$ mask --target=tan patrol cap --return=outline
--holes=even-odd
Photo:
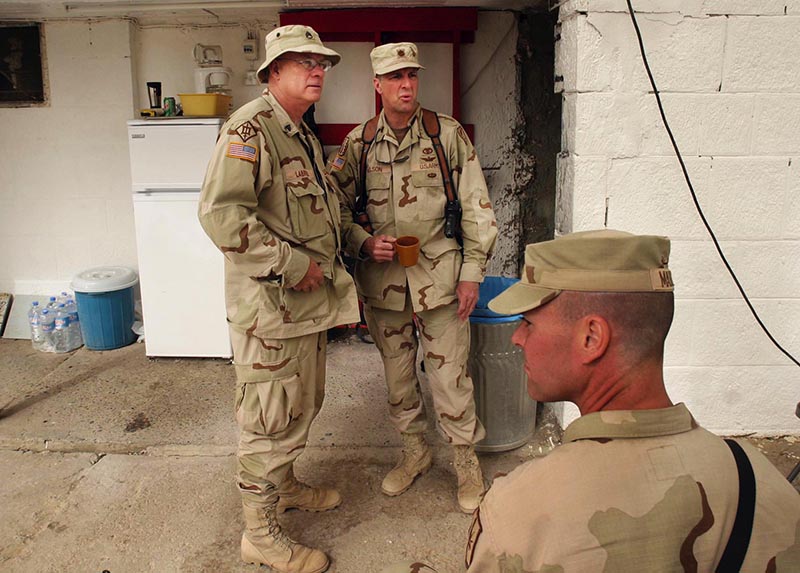
[[[374,74],[377,76],[401,69],[408,68],[426,69],[418,61],[418,50],[415,44],[408,42],[402,43],[391,43],[375,47],[370,53],[370,57]]]
[[[265,37],[265,60],[257,71],[257,76],[262,83],[266,83],[268,75],[266,71],[270,63],[283,54],[288,52],[309,53],[327,56],[335,66],[342,58],[337,52],[324,46],[317,32],[309,26],[297,25],[286,25],[273,30]]]
[[[668,264],[671,243],[667,237],[638,235],[612,230],[598,230],[569,234],[553,240],[526,245],[525,264],[520,281],[490,301],[488,305],[492,311],[502,314],[519,314],[538,307],[550,301],[563,291],[606,292],[664,292],[673,291],[674,286]]]

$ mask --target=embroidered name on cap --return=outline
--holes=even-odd
[[[667,269],[651,269],[651,282],[654,290],[672,290],[674,286],[671,270]]]

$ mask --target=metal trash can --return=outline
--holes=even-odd
[[[475,445],[475,450],[482,452],[498,452],[510,450],[524,445],[530,438],[535,428],[536,404],[527,394],[527,379],[524,369],[523,351],[511,343],[511,336],[522,320],[520,315],[500,315],[488,309],[488,302],[519,280],[505,277],[486,277],[480,287],[479,300],[470,317],[471,340],[468,362],[468,369],[473,380],[477,415],[486,429],[486,437]]]
[[[131,330],[134,320],[134,286],[139,282],[135,271],[125,267],[110,266],[93,268],[82,272],[74,277],[71,285],[75,293],[84,345],[91,350],[110,350],[131,344],[137,339],[136,334]]]

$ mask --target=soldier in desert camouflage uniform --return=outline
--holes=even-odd
[[[579,406],[582,416],[567,427],[562,445],[542,459],[528,462],[494,483],[474,516],[466,553],[468,572],[542,573],[715,571],[729,539],[740,500],[736,458],[723,440],[701,428],[683,404],[672,405],[663,382],[663,347],[673,316],[673,282],[668,266],[669,241],[666,237],[640,236],[609,230],[570,234],[552,241],[527,246],[522,280],[489,303],[491,310],[506,314],[524,313],[524,320],[511,339],[523,349],[530,397],[542,401],[570,401]],[[756,484],[755,509],[750,541],[732,545],[745,551],[742,572],[800,572],[800,496],[757,450],[741,439],[741,455],[751,462]]]
[[[226,303],[237,378],[236,415],[240,430],[237,476],[246,525],[241,544],[242,558],[248,562],[270,565],[276,571],[298,573],[323,572],[330,565],[325,553],[296,543],[281,530],[275,515],[291,508],[318,512],[336,507],[342,499],[336,490],[309,487],[294,478],[293,463],[305,447],[310,424],[321,407],[324,395],[327,328],[359,320],[355,288],[339,257],[340,216],[338,199],[325,175],[320,143],[300,117],[320,97],[326,72],[341,56],[324,46],[314,30],[304,26],[284,26],[266,36],[266,60],[258,72],[260,80],[269,82],[262,96],[238,109],[223,126],[203,186],[199,209],[200,224],[225,256]]]
[[[417,343],[422,344],[426,373],[430,384],[440,432],[454,447],[454,463],[458,477],[458,501],[462,511],[471,512],[477,507],[484,488],[481,470],[472,445],[486,435],[474,409],[473,384],[466,368],[470,339],[468,317],[476,303],[497,230],[482,171],[474,148],[461,125],[450,116],[428,113],[439,121],[441,145],[463,213],[459,227],[463,240],[463,255],[457,239],[444,236],[446,195],[443,174],[431,136],[423,126],[423,111],[417,101],[419,63],[416,46],[408,42],[378,46],[371,52],[375,88],[384,102],[366,158],[365,181],[360,178],[360,157],[364,144],[364,123],[351,132],[328,164],[329,173],[338,180],[344,203],[342,215],[344,243],[354,257],[360,257],[354,274],[370,332],[382,356],[388,389],[390,419],[401,435],[404,447],[401,460],[382,482],[382,491],[389,496],[401,495],[431,464],[431,453],[424,439],[427,420],[416,374]],[[417,236],[422,250],[417,264],[404,269],[394,258],[394,240],[403,235]],[[357,184],[366,189],[368,200],[365,208],[374,233],[353,222]]]

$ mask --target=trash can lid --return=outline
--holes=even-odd
[[[492,323],[511,322],[521,319],[521,315],[504,315],[493,312],[488,307],[489,302],[508,288],[520,280],[519,279],[506,277],[492,276],[486,276],[480,285],[479,290],[479,299],[475,307],[470,315],[470,321],[478,323]]]
[[[134,286],[139,281],[136,272],[126,267],[116,266],[109,266],[107,267],[97,267],[86,270],[75,276],[72,281],[71,286],[74,291],[88,293],[106,292],[122,290]]]

